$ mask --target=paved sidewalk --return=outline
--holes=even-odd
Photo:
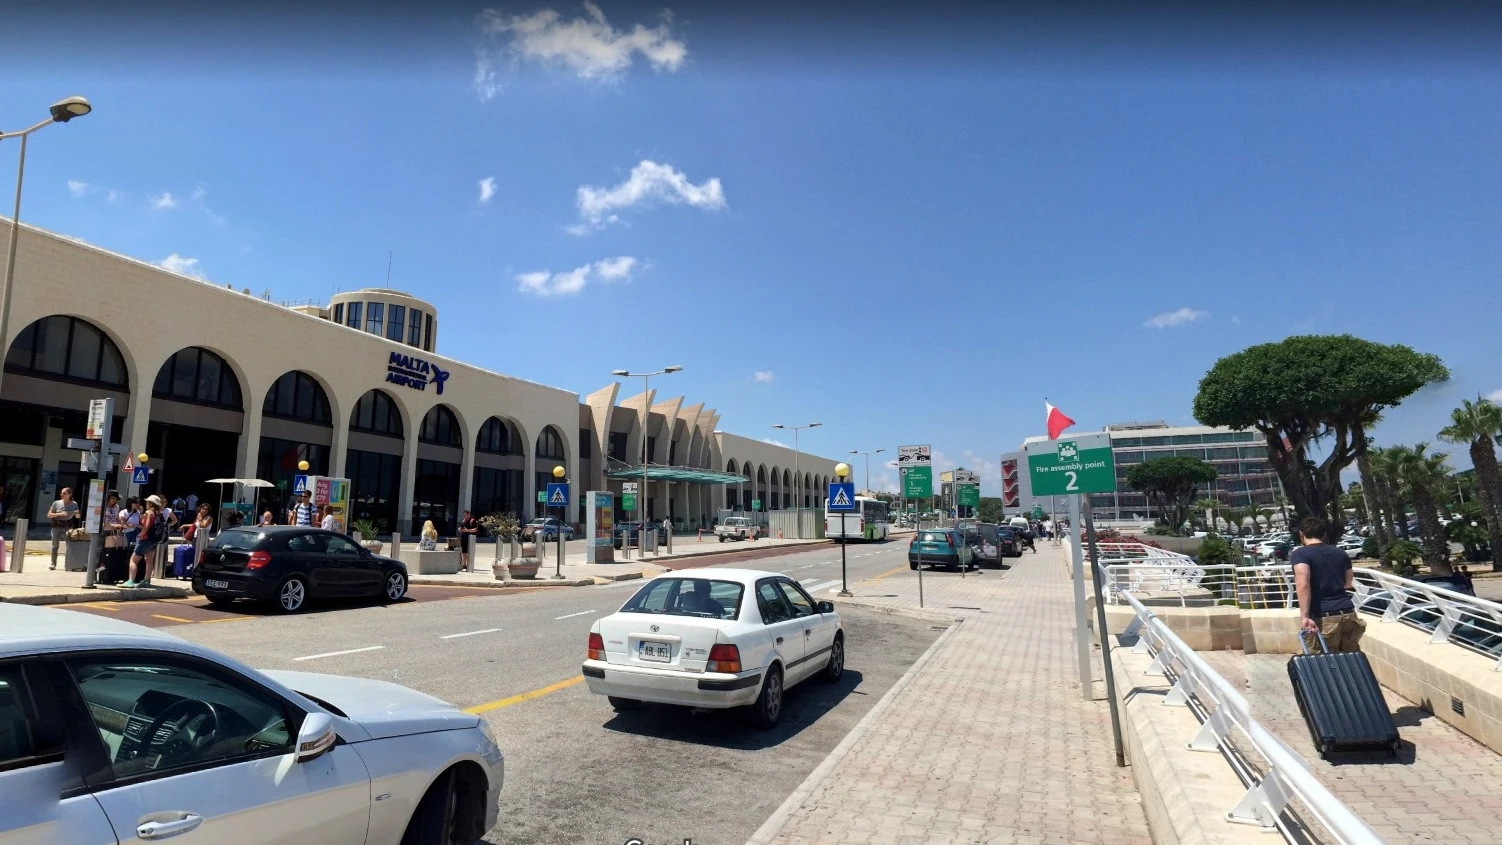
[[[1040,544],[1039,554],[1013,559],[1010,571],[987,570],[979,576],[924,572],[925,604],[931,612],[963,619],[866,719],[752,839],[750,843],[1094,843],[1115,845],[1152,842],[1129,769],[1115,767],[1106,702],[1081,702],[1074,666],[1072,595],[1057,548]],[[917,610],[917,573],[901,570],[854,585],[855,602],[909,612]]]
[[[152,588],[126,590],[102,584],[92,589],[85,588],[86,573],[81,571],[50,570],[48,556],[28,553],[24,572],[0,572],[0,602],[32,604],[57,604],[73,602],[111,601],[179,597],[187,595],[192,591],[189,582],[172,579],[154,579]]]

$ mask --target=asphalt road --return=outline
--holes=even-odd
[[[203,598],[69,607],[170,629],[171,633],[220,650],[258,667],[334,673],[395,681],[480,713],[490,720],[508,760],[501,819],[487,843],[624,842],[635,836],[646,842],[742,843],[938,637],[939,630],[925,621],[848,607],[841,610],[848,641],[847,677],[835,686],[813,679],[789,692],[784,724],[774,732],[755,731],[736,712],[693,715],[685,709],[649,706],[620,716],[583,685],[579,670],[591,621],[613,611],[639,587],[640,581],[581,588],[542,588],[521,593],[465,588],[413,588],[414,599],[391,605],[344,603],[317,606],[312,612],[282,617],[257,608],[212,609]],[[833,600],[841,582],[838,545],[733,553],[696,563],[783,571],[805,584],[818,598]],[[907,571],[905,540],[848,547],[850,582]]]

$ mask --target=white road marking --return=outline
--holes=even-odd
[[[318,654],[293,658],[294,661],[303,661],[365,652],[383,649],[383,645],[373,646]]]
[[[798,582],[801,584],[806,585],[818,580],[817,578],[808,578],[806,579],[802,579]]]
[[[449,639],[465,637],[474,635],[498,632],[502,629],[499,628],[492,628],[468,632],[458,633],[447,635],[443,635],[438,638],[442,639]]]
[[[588,610],[557,617],[555,617],[555,621],[576,617],[589,614],[597,613],[599,611],[593,610]]]
[[[808,592],[812,593],[816,593],[830,587],[839,585],[841,582],[838,580],[831,580],[807,588]]]

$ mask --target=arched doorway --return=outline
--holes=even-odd
[[[83,437],[89,401],[98,398],[114,398],[113,441],[123,443],[130,396],[129,367],[120,349],[104,330],[83,319],[57,314],[33,322],[18,333],[6,353],[0,407],[0,521],[9,526],[22,517],[36,524],[64,486],[72,488],[80,501],[86,501],[88,474],[84,473],[77,452],[63,448],[68,437]],[[110,490],[122,487],[113,474],[106,480]]]
[[[423,418],[419,431],[413,492],[411,534],[419,536],[426,521],[431,520],[441,536],[456,536],[458,527],[460,486],[464,448],[464,439],[459,419],[450,407],[440,404],[431,408]]]
[[[244,406],[240,383],[229,362],[215,351],[193,345],[180,350],[166,360],[158,370],[153,386],[146,446],[154,471],[143,492],[154,492],[170,502],[182,497],[191,509],[195,500],[216,502],[221,485],[207,483],[210,479],[235,477],[238,464],[239,443],[244,421]]]
[[[725,505],[726,509],[733,512],[739,509],[739,485],[726,484],[725,487]],[[737,462],[733,459],[729,459],[726,465],[726,472],[733,474],[737,473]]]
[[[330,454],[334,433],[332,408],[324,387],[315,377],[304,371],[294,370],[281,375],[266,392],[262,405],[256,477],[274,484],[274,490],[263,491],[260,497],[265,506],[281,522],[290,506],[296,476],[302,474],[327,475],[330,467]],[[297,468],[301,461],[308,461],[309,469],[305,472]]]
[[[476,440],[474,480],[471,509],[478,515],[497,513],[525,514],[523,463],[520,434],[513,423],[499,417],[491,417],[480,427]]]
[[[565,442],[561,433],[556,427],[549,425],[544,427],[537,437],[534,454],[534,476],[535,490],[540,493],[545,493],[547,484],[555,481],[552,471],[557,465],[568,467]],[[568,514],[557,509],[534,503],[534,513],[538,516],[550,515],[568,521]]]
[[[404,425],[400,409],[390,395],[378,388],[365,393],[351,410],[345,468],[351,484],[351,510],[354,521],[369,520],[378,533],[385,534],[395,530],[401,486],[401,468],[404,451]]]

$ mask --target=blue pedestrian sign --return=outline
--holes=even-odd
[[[139,485],[143,485],[149,483],[149,475],[150,471],[147,466],[136,466],[133,471],[132,476],[132,484]]]
[[[308,475],[296,475],[293,487],[293,495],[299,495],[304,492],[308,491]]]
[[[552,507],[566,507],[569,503],[569,485],[566,481],[562,483],[548,483],[546,492],[547,506]]]
[[[829,491],[828,511],[833,513],[856,512],[859,506],[855,496],[854,482],[845,483],[830,483]]]

